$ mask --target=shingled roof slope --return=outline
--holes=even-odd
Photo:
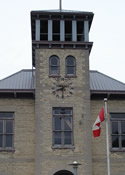
[[[3,90],[31,90],[35,89],[35,77],[34,73],[36,73],[30,69],[25,69],[27,70],[22,70],[4,79],[0,80],[0,91]],[[90,90],[93,91],[107,91],[121,92],[125,92],[125,84],[108,76],[97,71],[90,71]]]

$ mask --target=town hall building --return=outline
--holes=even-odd
[[[125,84],[97,71],[89,70],[89,55],[91,54],[93,42],[89,41],[89,32],[91,27],[94,14],[91,12],[63,10],[51,10],[31,11],[32,55],[32,69],[22,70],[1,80],[0,81],[0,175],[89,175],[107,175],[107,169],[106,142],[105,125],[105,121],[102,125],[102,131],[101,136],[97,138],[93,138],[92,133],[92,126],[104,103],[104,98],[108,98],[109,144],[110,159],[111,165],[111,175],[125,175],[125,88]]]

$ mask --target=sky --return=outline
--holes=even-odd
[[[125,83],[125,0],[66,0],[62,0],[62,9],[69,10],[76,10],[94,12],[94,17],[90,32],[90,41],[94,42],[92,50],[90,56],[90,70],[96,70],[105,74],[120,81]],[[0,80],[6,77],[23,69],[32,69],[31,44],[31,30],[30,15],[30,11],[35,10],[40,10],[59,9],[59,0],[5,0],[0,0]]]

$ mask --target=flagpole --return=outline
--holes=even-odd
[[[62,0],[60,0],[60,10],[62,10]]]
[[[107,108],[107,98],[105,98],[104,100],[105,108],[104,106],[105,115],[106,129],[106,137],[107,151],[107,169],[108,175],[110,175],[110,164],[109,151],[109,143],[108,130],[108,121]]]

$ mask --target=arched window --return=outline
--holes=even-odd
[[[50,57],[50,64],[49,62],[50,66],[50,71],[49,69],[50,75],[56,76],[54,75],[59,75],[59,60],[58,56],[54,55]]]
[[[71,172],[66,170],[61,170],[57,172],[53,175],[75,175]]]
[[[76,67],[75,58],[72,56],[68,56],[66,59],[66,75],[68,76],[72,76],[76,75]]]

